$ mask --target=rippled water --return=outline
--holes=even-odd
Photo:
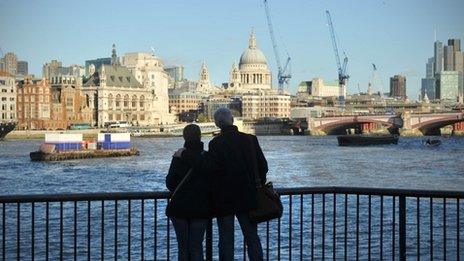
[[[442,138],[443,144],[435,149],[422,145],[422,138],[401,138],[398,145],[366,147],[338,147],[335,136],[320,137],[300,136],[261,136],[259,140],[269,164],[268,179],[273,181],[276,187],[317,186],[349,186],[462,190],[464,190],[464,138]],[[121,158],[111,158],[54,162],[30,162],[28,153],[36,150],[42,141],[38,140],[7,140],[0,143],[0,186],[1,194],[14,194],[74,192],[133,191],[165,190],[164,180],[170,163],[172,152],[183,145],[182,138],[137,138],[132,141],[141,151],[141,155],[137,157]],[[211,138],[205,138],[206,145]]]
[[[464,190],[464,138],[442,138],[442,147],[430,148],[422,145],[422,138],[401,138],[398,145],[367,147],[338,147],[336,137],[280,136],[262,136],[259,140],[269,164],[268,179],[273,181],[277,187],[326,186],[345,186]],[[142,191],[165,190],[164,180],[173,152],[182,145],[182,138],[137,138],[132,141],[142,152],[139,157],[78,160],[58,162],[30,162],[28,154],[42,143],[38,140],[7,140],[0,143],[0,194],[125,191]],[[321,249],[324,241],[326,258],[331,258],[333,231],[333,195],[307,195],[300,198],[295,196],[292,204],[289,196],[283,196],[284,215],[279,224],[276,220],[270,222],[270,236],[267,235],[265,224],[260,225],[259,229],[265,251],[274,261],[280,254],[285,261],[290,255],[298,259],[301,249],[304,260],[309,260],[311,255],[316,259],[322,259]],[[128,257],[128,201],[119,201],[117,228],[115,222],[116,202],[110,201],[105,203],[105,212],[102,217],[101,202],[80,202],[75,205],[71,202],[65,202],[63,215],[64,259],[71,259],[74,254],[73,234],[76,234],[76,252],[79,259],[86,259],[90,247],[91,259],[99,259],[101,254],[101,237],[105,240],[104,256],[113,259],[116,231],[118,236],[118,255],[122,261]],[[356,223],[356,195],[348,197],[348,220],[344,225],[344,195],[339,195],[336,202],[337,256],[342,256],[344,249],[343,228],[347,227],[347,250],[349,258],[354,258],[356,242],[359,238],[360,259],[368,258],[368,236],[372,230],[372,257],[379,257],[379,236],[383,235],[384,258],[392,258],[392,235],[398,232],[398,211],[392,212],[392,198],[385,198],[383,215],[380,215],[380,197],[372,197],[372,206],[365,195],[360,198],[359,221],[359,233]],[[166,258],[169,249],[171,258],[176,258],[175,236],[171,228],[167,234],[168,224],[164,211],[166,200],[149,200],[144,204],[145,215],[141,214],[141,201],[133,201],[131,208],[131,256],[140,260],[142,245],[145,250],[144,256],[149,260]],[[47,236],[45,227],[49,225],[50,256],[53,260],[59,257],[60,214],[59,203],[50,203],[50,224],[45,224],[46,203],[36,203],[35,208],[35,230],[34,239],[37,249],[34,255],[37,259],[45,259],[44,242]],[[3,204],[6,232],[6,251],[7,260],[16,258],[18,209],[16,204]],[[27,259],[31,256],[31,204],[23,204],[21,208],[20,256]],[[433,222],[434,248],[436,255],[443,253],[444,237],[443,201],[437,198],[434,202]],[[464,201],[448,200],[447,205],[447,250],[451,255],[456,252],[456,221],[457,206],[463,209]],[[420,234],[421,256],[425,259],[429,258],[430,215],[428,199],[421,199]],[[412,197],[407,203],[407,244],[408,258],[416,257],[416,202]],[[242,258],[243,241],[236,223],[236,258]],[[370,205],[373,209],[370,230],[368,225]],[[73,227],[74,213],[77,217],[76,231]],[[314,253],[309,251],[310,244],[314,244]],[[396,242],[395,255],[398,255],[398,240]],[[89,234],[91,239],[91,244],[86,240]],[[142,242],[142,230],[146,233]],[[463,214],[459,222],[464,223]],[[213,240],[217,243],[217,232]],[[294,242],[290,248],[290,237]],[[464,233],[462,225],[459,234]],[[142,227],[141,219],[146,222]],[[277,231],[283,231],[279,237]]]

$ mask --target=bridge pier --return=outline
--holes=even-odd
[[[417,136],[424,136],[424,134],[418,129],[412,129],[402,128],[399,130],[400,136],[412,137]]]
[[[460,122],[453,124],[453,127],[452,134],[455,135],[463,136],[464,134],[464,122]]]

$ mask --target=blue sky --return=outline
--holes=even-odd
[[[30,72],[40,76],[42,64],[52,59],[59,59],[66,65],[77,63],[82,64],[88,59],[110,56],[112,43],[116,44],[118,53],[149,50],[154,47],[156,54],[168,64],[181,64],[185,66],[187,79],[197,80],[202,60],[207,62],[212,80],[216,84],[228,81],[230,68],[247,46],[250,29],[254,27],[257,34],[258,46],[266,55],[275,80],[277,71],[267,26],[262,0],[212,1],[185,1],[180,0],[160,1],[78,1],[52,0],[46,1],[0,0],[0,46],[4,52],[11,51],[17,53],[19,59],[29,61]],[[361,90],[366,90],[372,72],[371,63],[376,63],[386,93],[389,87],[389,78],[395,74],[406,74],[408,95],[416,100],[420,87],[420,79],[425,76],[425,60],[433,55],[434,29],[439,40],[445,41],[449,38],[464,38],[464,0],[433,1],[429,0],[300,0],[268,0],[282,56],[286,48],[292,58],[292,73],[290,91],[294,93],[299,82],[316,77],[324,77],[327,81],[337,78],[336,66],[324,10],[330,10],[340,45],[349,57],[348,72],[351,76],[348,89],[349,93],[358,92],[358,83]]]

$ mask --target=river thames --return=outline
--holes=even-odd
[[[165,260],[169,256],[174,259],[177,255],[174,233],[164,213],[166,199],[153,200],[111,201],[101,202],[95,201],[41,203],[18,205],[14,203],[3,204],[2,225],[6,244],[3,250],[8,260],[18,257],[28,259],[33,255],[38,259],[45,259],[48,255],[57,260],[63,252],[64,258],[113,259],[113,254],[123,261],[131,255],[134,259]],[[259,140],[269,165],[268,179],[280,188],[327,186],[340,186],[464,191],[464,138],[439,138],[443,141],[442,146],[431,148],[422,144],[423,138],[400,138],[398,145],[363,147],[339,147],[335,136],[316,137],[304,136],[260,136]],[[336,238],[337,257],[346,253],[350,258],[359,255],[362,260],[368,259],[371,255],[389,259],[398,254],[398,210],[399,198],[391,197],[340,195],[320,194],[293,196],[283,196],[284,214],[281,220],[269,222],[270,235],[266,233],[266,224],[261,224],[259,228],[267,256],[272,260],[294,257],[305,260],[327,258],[335,244],[331,245],[329,238]],[[30,162],[29,153],[39,148],[42,140],[6,140],[0,143],[0,187],[2,195],[98,192],[123,192],[166,191],[164,182],[173,152],[183,144],[182,138],[133,138],[133,144],[140,149],[142,155],[135,157],[78,160],[57,162]],[[440,199],[410,198],[406,200],[407,224],[406,240],[408,258],[420,257],[425,259],[448,254],[452,261],[463,232],[457,223],[464,223],[463,216],[456,215],[464,206],[464,202],[448,198],[445,216],[444,200]],[[241,259],[243,251],[243,239],[236,223],[236,259]],[[213,233],[214,246],[217,244],[217,232]],[[32,240],[37,244],[37,250],[31,249]],[[428,245],[433,234],[434,246]],[[133,243],[126,243],[129,234]],[[50,248],[43,243],[50,239]],[[214,258],[218,250],[214,247]],[[60,212],[60,207],[64,207],[64,212]],[[292,239],[299,242],[291,244]],[[60,251],[62,245],[65,252]]]
[[[400,138],[398,145],[367,147],[338,147],[335,136],[318,137],[304,136],[260,136],[259,140],[269,165],[268,179],[278,187],[322,186],[346,186],[417,189],[464,190],[464,138],[439,138],[444,142],[440,147],[431,148],[422,144],[423,138]],[[182,138],[134,138],[133,143],[142,153],[138,157],[77,160],[57,162],[30,162],[29,152],[37,150],[42,140],[7,140],[0,142],[0,188],[3,194],[59,193],[127,191],[144,191],[165,190],[164,182],[173,152],[184,144]],[[211,137],[205,137],[205,149]]]

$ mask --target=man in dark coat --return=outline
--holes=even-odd
[[[268,169],[267,162],[260,147],[256,136],[239,132],[236,126],[233,125],[233,117],[229,109],[221,108],[215,112],[214,117],[216,125],[221,129],[221,133],[210,141],[208,155],[209,161],[214,163],[217,167],[212,175],[212,191],[213,211],[217,217],[219,233],[219,251],[220,259],[225,261],[234,260],[234,215],[238,220],[247,244],[249,258],[253,261],[263,259],[262,246],[257,231],[257,224],[251,221],[249,217],[249,212],[257,207],[256,193],[257,179],[255,173],[257,168],[259,175],[260,181],[263,185],[266,181],[266,176]]]

